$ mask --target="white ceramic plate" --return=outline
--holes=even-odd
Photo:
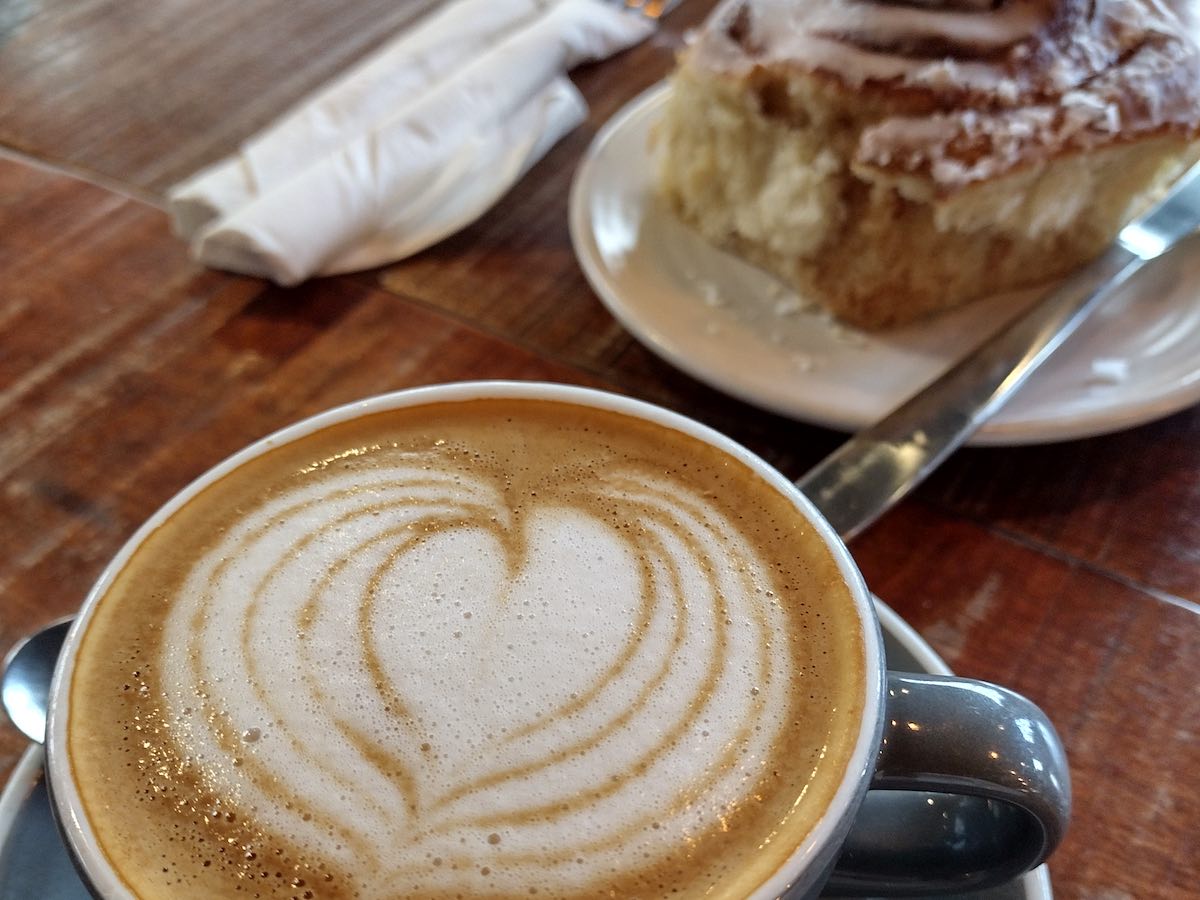
[[[978,340],[1037,297],[1037,291],[996,297],[887,335],[868,335],[836,325],[770,276],[709,245],[662,207],[653,188],[655,164],[649,138],[670,90],[662,84],[632,101],[604,127],[581,163],[571,191],[570,222],[574,248],[588,280],[607,307],[641,342],[672,364],[718,389],[777,413],[850,432],[874,422],[942,372]],[[978,444],[1021,444],[1054,441],[1106,433],[1156,419],[1200,401],[1200,242],[1194,241],[1142,273],[1090,319],[973,440]]]
[[[34,744],[25,753],[0,797],[0,900],[27,900],[33,896],[47,900],[87,900],[90,896],[77,877],[53,823],[43,777],[43,750]],[[889,669],[937,674],[951,674],[948,666],[924,640],[890,608],[876,599]],[[1047,868],[1042,866],[1020,879],[989,891],[972,894],[962,900],[1053,900]]]

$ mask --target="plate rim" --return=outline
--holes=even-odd
[[[848,413],[842,406],[814,401],[803,408],[758,395],[755,390],[723,372],[715,373],[686,352],[676,348],[668,336],[646,324],[622,296],[600,249],[590,222],[596,168],[611,142],[641,116],[653,115],[672,89],[669,81],[665,79],[645,89],[620,107],[598,130],[580,160],[571,182],[568,200],[568,226],[574,255],[592,290],[619,323],[654,354],[691,377],[734,398],[790,419],[850,433],[873,424],[867,417]],[[971,446],[1029,446],[1097,437],[1156,421],[1200,402],[1200,367],[1189,376],[1146,395],[1120,401],[1098,404],[1085,411],[1057,415],[1052,412],[1019,418],[993,417],[966,442]],[[727,252],[713,246],[713,252]]]
[[[30,742],[12,771],[8,780],[0,794],[0,851],[4,847],[13,824],[29,792],[36,784],[43,770],[44,758],[44,748],[39,744]]]

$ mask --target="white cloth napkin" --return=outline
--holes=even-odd
[[[207,265],[266,277],[288,286],[315,274],[332,274],[380,265],[417,252],[471,223],[497,201],[542,155],[586,116],[586,103],[563,73],[580,62],[605,58],[642,40],[654,29],[652,23],[597,0],[456,0],[331,84],[243,146],[239,152],[170,189],[168,201],[175,231],[191,242],[193,256]]]

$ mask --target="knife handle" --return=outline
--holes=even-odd
[[[858,433],[795,482],[847,542],[907,494],[972,435],[1078,327],[1088,315],[1144,265],[1146,258],[1117,242],[1095,260],[1075,272],[1026,313],[977,346],[960,361],[874,425]]]

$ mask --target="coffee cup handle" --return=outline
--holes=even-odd
[[[883,736],[873,779],[824,892],[842,896],[882,895],[911,896],[978,890],[1008,881],[1040,864],[1061,841],[1068,823],[1071,801],[1068,769],[1063,745],[1045,714],[1027,698],[992,684],[955,677],[889,672],[887,682]]]

